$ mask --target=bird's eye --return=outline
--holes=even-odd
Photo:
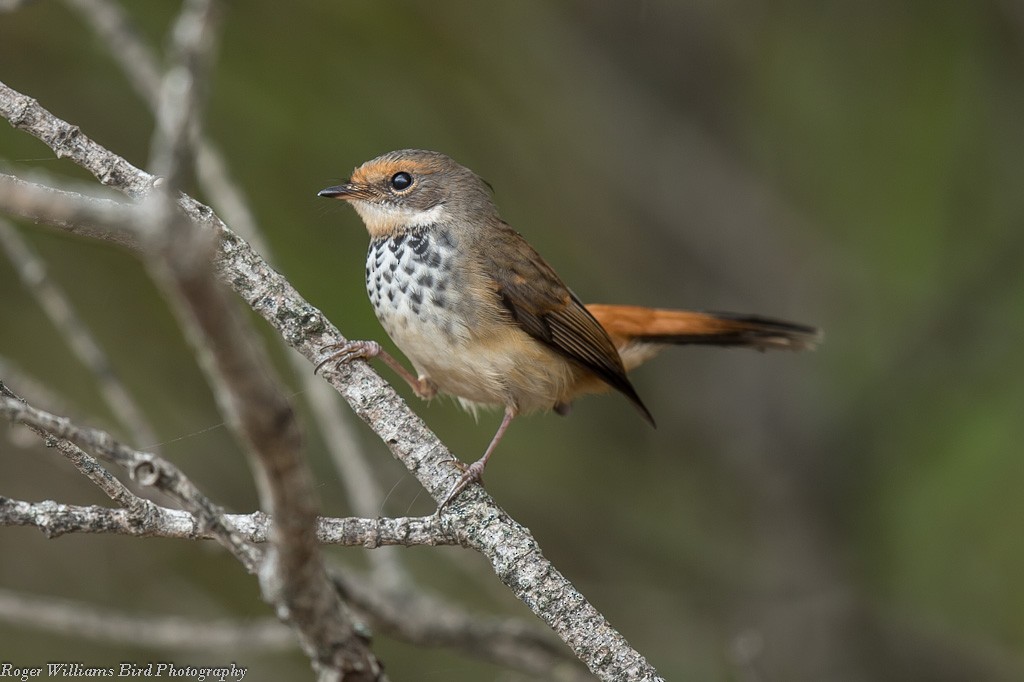
[[[399,172],[393,175],[390,180],[390,187],[396,191],[403,191],[407,189],[411,186],[413,181],[412,177],[409,173],[402,171],[404,172]]]

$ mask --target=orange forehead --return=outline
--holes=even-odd
[[[365,163],[353,171],[350,182],[361,184],[371,184],[384,178],[389,178],[398,172],[406,172],[414,175],[434,173],[438,170],[437,164],[428,160],[410,159],[397,160],[393,159],[377,159]]]

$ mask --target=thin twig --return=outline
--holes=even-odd
[[[33,404],[56,414],[62,414],[73,417],[77,414],[77,410],[71,406],[66,397],[58,395],[47,385],[21,367],[14,360],[0,354],[0,395],[5,393],[5,386],[18,386],[18,396]],[[9,390],[5,394],[15,397]]]
[[[35,408],[15,398],[4,395],[0,397],[0,413],[8,419],[43,431],[54,439],[63,439],[91,452],[107,462],[123,468],[140,484],[158,489],[168,494],[196,517],[204,533],[208,533],[235,555],[251,573],[259,566],[261,552],[246,541],[225,521],[223,510],[203,495],[189,479],[172,463],[153,454],[137,451],[119,442],[106,432],[77,426],[69,420]]]
[[[90,26],[129,79],[130,83],[154,113],[159,109],[161,83],[159,61],[155,52],[120,5],[112,0],[64,0],[67,4],[78,12]],[[206,135],[200,126],[192,125],[189,135],[193,137],[196,176],[204,192],[218,212],[232,226],[234,231],[248,241],[259,253],[268,254],[269,250],[243,193],[228,171],[228,165],[218,147]]]
[[[268,618],[252,622],[222,621],[203,621],[170,616],[136,615],[97,608],[93,605],[70,600],[24,594],[0,588],[0,620],[20,628],[26,627],[93,640],[143,648],[195,650],[217,652],[236,650],[286,651],[295,649],[296,643],[290,630],[274,619]]]
[[[111,242],[133,250],[138,250],[138,243],[134,236],[134,226],[138,215],[136,207],[130,204],[90,196],[77,192],[62,190],[23,180],[0,172],[0,206],[8,214],[35,222],[52,225],[70,233]]]
[[[59,285],[48,274],[45,264],[32,247],[8,221],[0,219],[0,246],[20,276],[25,287],[34,297],[74,353],[96,379],[105,402],[137,445],[150,447],[158,454],[157,438],[154,430],[132,394],[120,379],[108,357]]]
[[[539,628],[536,624],[516,618],[498,617],[481,617],[428,594],[421,589],[380,590],[377,584],[351,575],[337,576],[335,582],[348,601],[365,613],[374,629],[405,642],[427,646],[441,646],[548,680],[575,681],[594,679],[550,631]]]
[[[136,517],[144,517],[149,510],[147,501],[137,496],[107,470],[94,458],[70,441],[62,439],[53,439],[45,430],[28,424],[28,428],[46,441],[47,445],[51,445],[69,460],[76,469],[91,481],[112,500],[131,512]],[[0,380],[0,397],[26,402],[22,397],[16,394]]]
[[[362,449],[356,438],[350,415],[342,414],[338,407],[338,395],[324,382],[313,376],[307,361],[296,353],[289,353],[296,361],[296,370],[307,389],[306,395],[309,406],[323,434],[329,453],[343,483],[353,512],[360,516],[373,517],[381,513],[384,497],[377,481],[373,475]],[[395,550],[369,552],[368,559],[374,568],[374,575],[384,589],[411,585],[411,580],[398,558]]]
[[[110,499],[138,516],[145,516],[143,511],[150,503],[134,494],[125,484],[115,477],[94,458],[77,446],[65,440],[58,440],[55,444],[55,448],[69,460],[77,470],[85,476],[106,494]]]

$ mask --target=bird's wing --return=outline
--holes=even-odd
[[[495,242],[479,250],[483,259],[482,270],[489,278],[499,301],[519,326],[530,335],[579,365],[591,371],[606,383],[628,397],[650,423],[655,422],[629,381],[617,350],[605,330],[574,294],[568,289],[555,272],[519,233],[502,223],[487,234]]]

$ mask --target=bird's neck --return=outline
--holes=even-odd
[[[444,221],[448,217],[445,205],[441,203],[425,209],[376,203],[364,201],[353,201],[353,206],[363,221],[372,239],[390,237],[404,233],[416,231]]]

